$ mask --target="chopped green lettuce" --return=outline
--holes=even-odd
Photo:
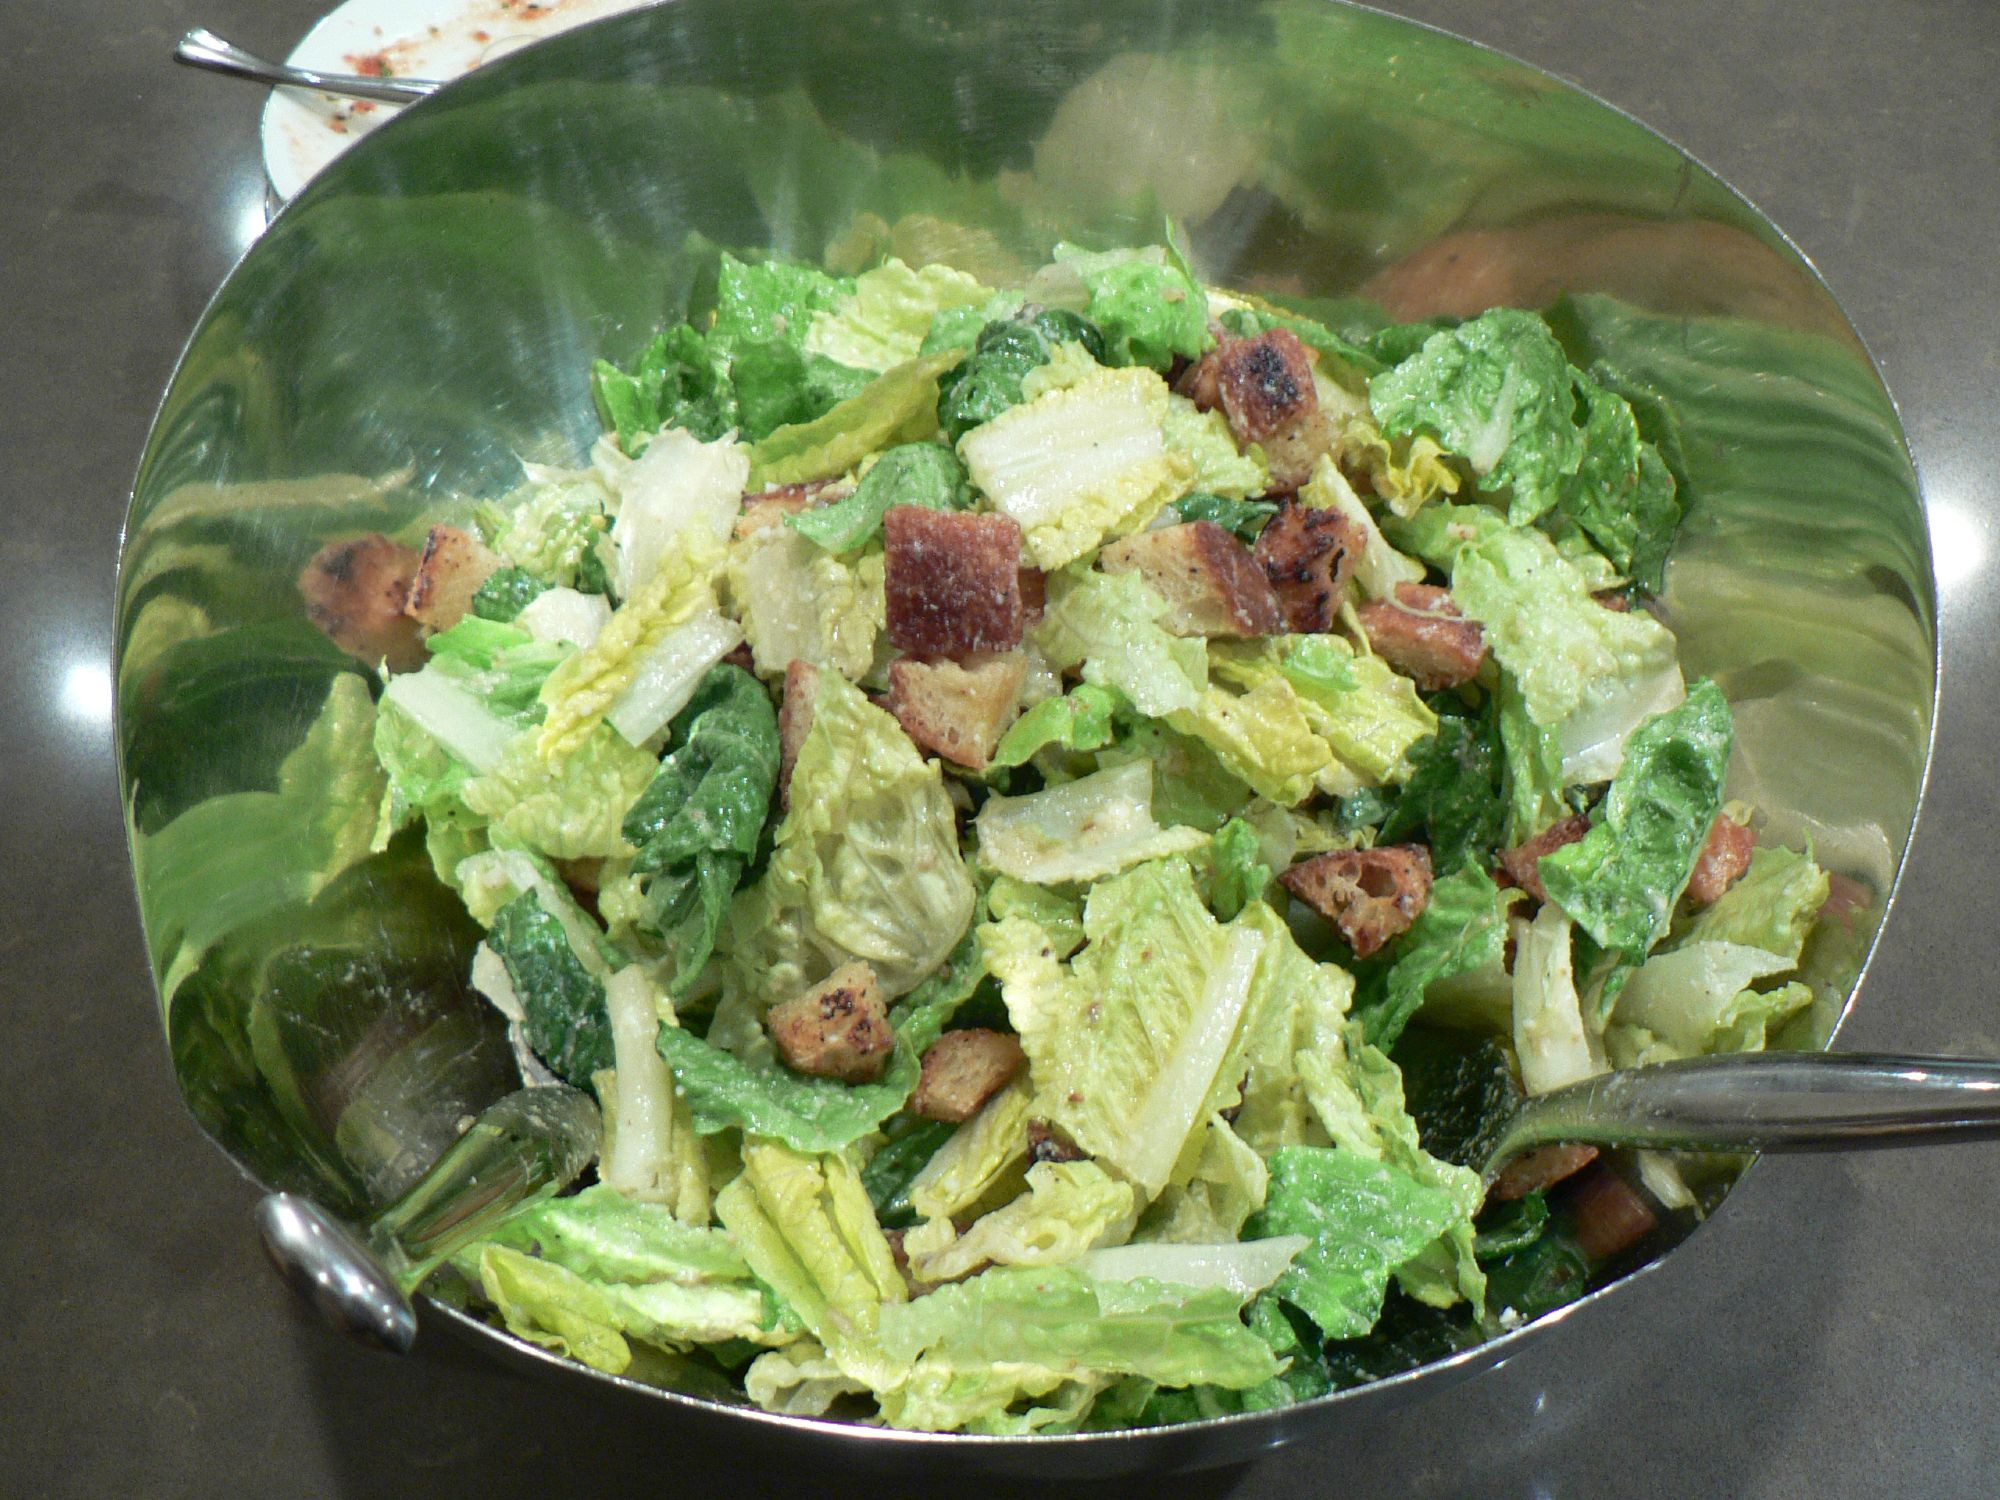
[[[620,825],[626,810],[652,780],[656,763],[650,754],[633,746],[607,725],[598,725],[567,757],[552,763],[539,756],[533,733],[518,734],[507,743],[497,764],[488,773],[466,781],[458,792],[466,808],[489,822],[489,837],[495,842],[532,851],[554,859],[626,856],[631,852]]]
[[[1699,682],[1682,705],[1647,721],[1630,739],[1621,767],[1585,838],[1545,856],[1539,866],[1548,895],[1601,947],[1635,964],[1667,933],[1674,909],[1721,808],[1723,782],[1733,737],[1729,705],[1713,681]]]
[[[985,307],[993,294],[973,277],[940,263],[913,268],[895,257],[855,279],[852,293],[813,319],[805,335],[805,350],[852,368],[880,372],[918,356],[937,316],[954,309]]]
[[[1655,593],[1662,586],[1664,565],[1683,512],[1673,477],[1653,445],[1642,442],[1632,409],[1625,399],[1575,371],[1575,396],[1583,411],[1584,454],[1576,476],[1559,497],[1561,507],[1598,546],[1613,567]]]
[[[866,675],[874,664],[877,642],[886,627],[885,566],[881,551],[871,549],[850,560],[830,554],[786,526],[767,526],[731,546],[727,571],[729,597],[750,645],[756,670],[764,676],[780,676],[794,659],[832,670],[854,682]]]
[[[526,489],[501,503],[502,518],[494,524],[488,543],[504,565],[521,570],[543,584],[602,591],[604,584],[598,545],[608,532],[610,495],[596,477],[587,471],[531,483]]]
[[[1275,501],[1233,499],[1198,489],[1173,503],[1173,511],[1183,523],[1205,520],[1221,526],[1247,544],[1254,544],[1280,507]]]
[[[603,1188],[586,1191],[617,1192],[638,1202],[662,1205],[682,1222],[705,1226],[712,1212],[707,1161],[685,1101],[677,1095],[674,1080],[657,1050],[656,1039],[662,1024],[663,999],[640,965],[632,965],[615,972],[604,984],[606,1007],[612,1033],[615,1069],[593,1077],[604,1119],[604,1136],[598,1170]]]
[[[1187,273],[1163,255],[1127,250],[1092,253],[1067,244],[1055,247],[1056,262],[1078,275],[1088,296],[1083,314],[1104,332],[1109,358],[1116,364],[1145,366],[1164,372],[1177,357],[1196,359],[1211,346],[1206,295]]]
[[[938,377],[957,363],[960,355],[954,352],[911,359],[884,372],[859,391],[808,423],[780,427],[751,445],[750,484],[756,488],[834,478],[852,471],[869,455],[889,446],[926,440],[937,432]]]
[[[763,877],[737,895],[723,937],[733,983],[752,1020],[849,961],[866,962],[891,997],[907,993],[942,963],[958,943],[973,915],[976,894],[959,852],[956,818],[937,764],[922,757],[895,720],[839,675],[822,672],[811,725],[793,766],[789,806]]]
[[[1199,706],[1208,683],[1207,652],[1204,641],[1171,636],[1157,621],[1168,611],[1165,599],[1136,573],[1109,574],[1075,566],[1049,578],[1044,616],[1029,637],[1052,668],[1062,672],[1078,667],[1086,684],[1117,691],[1144,715],[1159,717]]]
[[[601,358],[594,363],[591,376],[592,392],[600,418],[625,453],[637,456],[663,427],[683,429],[704,441],[716,440],[737,424],[737,409],[725,359],[719,356],[704,335],[685,322],[657,334],[627,371]]]
[[[1471,861],[1487,864],[1506,835],[1509,811],[1505,797],[1508,780],[1497,715],[1489,712],[1476,717],[1449,711],[1439,713],[1437,734],[1410,751],[1411,774],[1381,827],[1379,838],[1387,844],[1401,841],[1422,830],[1437,875],[1450,875]]]
[[[989,764],[1003,768],[1023,765],[1040,752],[1051,747],[1073,752],[1089,752],[1103,749],[1113,742],[1113,717],[1119,700],[1115,691],[1083,682],[1064,695],[1046,699],[1025,711],[1003,735]]]
[[[1186,862],[1169,858],[1094,884],[1085,905],[1086,946],[1064,967],[1041,933],[1021,917],[985,929],[988,964],[1001,980],[1010,1018],[1029,1059],[1045,1114],[1090,1153],[1154,1196],[1168,1184],[1190,1138],[1240,1080],[1227,1071],[1266,936],[1251,925],[1220,926],[1203,905]]]
[[[972,1213],[977,1206],[1007,1199],[1025,1183],[1026,1128],[1034,1112],[1034,1096],[1023,1080],[1017,1079],[995,1095],[940,1146],[908,1185],[907,1200],[915,1212],[927,1220],[955,1219]]]
[[[866,472],[853,492],[830,505],[812,508],[786,518],[785,524],[829,552],[851,553],[880,534],[885,513],[896,506],[913,505],[940,511],[968,509],[972,501],[964,467],[952,450],[935,443],[911,443],[886,450]]]
[[[1219,1114],[1211,1116],[1201,1131],[1192,1169],[1185,1181],[1169,1185],[1154,1201],[1133,1234],[1135,1240],[1147,1243],[1213,1247],[1239,1236],[1246,1221],[1264,1205],[1269,1173],[1260,1157]],[[1158,1269],[1133,1271],[1173,1281],[1185,1278],[1164,1275]]]
[[[756,850],[775,789],[779,766],[778,726],[768,695],[750,674],[730,665],[716,665],[672,726],[673,748],[623,814],[622,833],[636,851],[631,871],[644,880],[645,911],[641,927],[663,944],[672,962],[672,992],[684,996],[702,975],[727,912],[729,901]]]
[[[1517,943],[1513,983],[1513,1038],[1524,1087],[1531,1094],[1545,1093],[1603,1072],[1602,1048],[1585,1019],[1574,979],[1571,924],[1557,905],[1545,905],[1532,923],[1523,924]]]
[[[1513,889],[1502,891],[1479,863],[1467,863],[1454,873],[1435,881],[1425,909],[1397,944],[1383,1000],[1366,1015],[1368,1040],[1380,1047],[1391,1047],[1423,1003],[1431,987],[1458,976],[1500,966],[1506,942],[1509,907],[1523,894]]]
[[[750,464],[744,447],[732,441],[701,442],[683,431],[662,432],[638,459],[615,467],[615,482],[620,504],[609,534],[616,559],[610,578],[618,598],[629,601],[652,581],[668,555],[682,548],[684,536],[700,531],[704,547],[712,548],[726,542],[740,508]]]
[[[1148,370],[1098,370],[1076,384],[1009,409],[959,438],[959,449],[974,482],[1000,512],[1021,524],[1026,549],[1040,569],[1054,570],[1080,558],[1109,539],[1144,528],[1167,502],[1188,489],[1193,465],[1169,449],[1162,431],[1170,400],[1165,382]]]
[[[1128,1236],[1139,1212],[1135,1188],[1087,1161],[1035,1164],[1026,1172],[1026,1192],[975,1220],[963,1233],[956,1232],[950,1219],[933,1219],[906,1235],[905,1248],[913,1275],[921,1281],[953,1281],[989,1265],[1062,1265],[1099,1246],[1120,1243]]]
[[[815,267],[774,259],[746,263],[725,251],[718,267],[715,318],[707,336],[711,346],[728,353],[741,345],[783,340],[803,349],[818,315],[833,310],[854,294],[857,285],[851,279],[831,276]]]
[[[517,896],[495,914],[486,941],[499,957],[523,1010],[522,1028],[528,1047],[560,1077],[578,1088],[589,1088],[594,1074],[614,1065],[613,1039],[603,983],[572,947],[568,931],[559,917],[544,908],[535,890]]]
[[[1781,847],[1765,846],[1753,850],[1747,871],[1711,905],[1697,912],[1673,946],[1705,942],[1739,944],[1786,956],[1795,964],[1831,888],[1829,877],[1810,856]]]
[[[1612,1019],[1621,1026],[1642,1028],[1678,1055],[1763,1050],[1768,1028],[1799,1008],[1792,996],[1775,991],[1777,999],[1754,992],[1752,985],[1791,970],[1795,961],[1785,955],[1726,941],[1696,940],[1650,957],[1633,974],[1619,994]]]
[[[1145,762],[1131,762],[1021,797],[989,796],[974,822],[982,862],[1005,875],[1043,885],[1092,881],[1150,859],[1188,852],[1207,843],[1207,836],[1192,828],[1160,828],[1152,815],[1152,770]]]
[[[1163,434],[1168,451],[1186,460],[1190,470],[1188,482],[1198,491],[1243,505],[1271,490],[1270,471],[1259,448],[1240,449],[1223,413],[1217,410],[1201,411],[1189,399],[1171,394],[1163,421]]]

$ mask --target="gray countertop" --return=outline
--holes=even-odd
[[[176,0],[159,5],[73,0],[12,14],[0,160],[0,484],[8,520],[0,567],[0,987],[10,1022],[0,1061],[0,1492],[10,1495],[291,1496],[726,1494],[806,1485],[737,1453],[677,1451],[579,1392],[528,1384],[449,1346],[402,1361],[361,1353],[309,1322],[262,1263],[247,1215],[254,1192],[195,1131],[172,1088],[129,893],[108,726],[111,581],[124,497],[154,402],[204,301],[261,220],[256,89],[172,68],[171,43],[196,22],[281,55],[316,15],[312,0]],[[1689,0],[1646,6],[1587,0],[1401,0],[1390,8],[1496,45],[1582,84],[1673,136],[1746,192],[1816,260],[1885,368],[1923,472],[1938,541],[1945,665],[1937,763],[1899,904],[1843,1044],[1855,1048],[2000,1053],[1992,977],[1992,890],[2000,889],[1991,748],[2000,740],[2000,534],[2000,251],[2000,6],[1984,0]],[[1248,1470],[1175,1483],[1197,1493],[1471,1496],[1992,1496],[2000,1483],[2000,1240],[1993,1231],[2000,1156],[1968,1147],[1866,1158],[1770,1161],[1670,1264],[1478,1380],[1332,1443],[1302,1444]]]

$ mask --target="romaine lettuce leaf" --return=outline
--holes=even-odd
[[[1196,359],[1212,344],[1207,325],[1207,298],[1199,285],[1164,256],[1129,250],[1092,253],[1067,244],[1055,247],[1056,261],[1079,276],[1088,295],[1083,314],[1104,331],[1110,361],[1123,365],[1142,365],[1164,372],[1177,357]]]
[[[831,276],[811,266],[774,259],[747,263],[724,251],[718,267],[715,316],[707,337],[710,345],[728,355],[740,345],[782,340],[804,349],[813,321],[851,297],[857,284],[849,278]]]
[[[1040,751],[1053,747],[1072,752],[1090,752],[1106,748],[1113,740],[1113,716],[1119,700],[1115,691],[1084,682],[1064,695],[1046,699],[1025,711],[1002,737],[989,764],[1001,768],[1023,765]]]
[[[707,1158],[684,1100],[676,1094],[674,1079],[657,1050],[656,1039],[662,1024],[662,998],[642,968],[632,964],[605,980],[604,991],[613,1040],[615,1070],[592,1079],[602,1107],[604,1134],[598,1170],[603,1187],[586,1191],[621,1194],[638,1202],[661,1205],[689,1225],[707,1225],[711,1211]]]
[[[1170,403],[1166,383],[1148,370],[1101,370],[1070,386],[1009,409],[959,438],[959,450],[976,486],[990,498],[997,510],[1018,522],[1035,565],[1049,571],[1072,562],[1113,537],[1142,529],[1170,499],[1187,490],[1193,470],[1187,459],[1169,450],[1162,431]]]
[[[616,558],[611,580],[620,600],[633,599],[656,576],[668,554],[681,548],[683,535],[700,531],[705,551],[726,543],[739,512],[750,466],[745,448],[733,441],[700,442],[687,432],[669,430],[658,435],[639,458],[614,469],[620,505],[609,535]]]
[[[1574,978],[1571,924],[1557,905],[1545,905],[1532,923],[1522,924],[1517,942],[1513,986],[1513,1038],[1525,1090],[1531,1094],[1545,1093],[1605,1071],[1601,1044],[1584,1017]]]
[[[601,721],[614,712],[634,685],[652,686],[642,680],[655,656],[685,624],[715,612],[713,581],[722,564],[723,552],[703,531],[694,527],[681,534],[683,545],[664,553],[652,578],[622,603],[591,647],[564,660],[541,688],[541,701],[547,708],[538,743],[539,754],[551,761],[574,752]],[[709,663],[703,661],[687,685],[689,693]]]
[[[1673,946],[1704,942],[1739,944],[1786,956],[1795,964],[1830,892],[1830,878],[1809,856],[1781,847],[1765,846],[1754,849],[1746,872],[1711,905],[1696,913]]]
[[[736,405],[725,363],[711,350],[704,336],[685,322],[659,333],[626,371],[601,358],[594,362],[591,375],[592,393],[602,423],[627,455],[637,455],[663,426],[686,430],[705,441],[718,438],[736,424]]]
[[[1199,491],[1241,504],[1268,493],[1271,487],[1269,468],[1259,447],[1239,448],[1222,411],[1200,411],[1191,401],[1178,395],[1170,395],[1162,427],[1167,450],[1186,460],[1190,470],[1187,482]]]
[[[493,916],[486,944],[500,957],[524,1012],[522,1032],[532,1051],[562,1079],[579,1088],[589,1088],[595,1073],[615,1066],[613,1039],[603,983],[572,947],[569,934],[560,918],[544,908],[536,892],[531,889],[514,898]]]
[[[1061,672],[1080,667],[1085,683],[1122,694],[1141,713],[1155,718],[1199,706],[1208,683],[1207,652],[1204,641],[1172,636],[1156,622],[1168,611],[1165,599],[1136,573],[1108,574],[1075,567],[1049,578],[1044,616],[1029,636],[1051,667]]]
[[[1327,1143],[1301,1064],[1306,1058],[1319,1058],[1336,1071],[1344,1067],[1346,1049],[1342,1028],[1355,990],[1352,977],[1335,965],[1315,962],[1298,945],[1281,917],[1265,903],[1252,903],[1238,920],[1262,933],[1265,943],[1253,981],[1250,1007],[1244,1023],[1244,1079],[1233,1131],[1263,1156],[1283,1145]]]
[[[1383,843],[1399,842],[1422,830],[1436,875],[1450,875],[1469,862],[1488,864],[1507,831],[1509,811],[1505,796],[1508,780],[1497,714],[1490,710],[1476,717],[1452,712],[1440,713],[1436,735],[1410,750],[1411,775],[1382,825],[1379,837]]]
[[[1461,610],[1482,624],[1494,659],[1518,682],[1525,711],[1534,724],[1553,736],[1561,754],[1564,781],[1573,784],[1609,779],[1616,771],[1630,734],[1647,718],[1677,704],[1684,692],[1672,635],[1646,613],[1608,610],[1592,598],[1585,580],[1541,533],[1532,529],[1490,528],[1458,547],[1451,567],[1452,593]],[[1433,506],[1420,520],[1463,508]]]
[[[1628,741],[1622,766],[1584,839],[1545,856],[1539,866],[1549,897],[1599,945],[1635,964],[1667,933],[1674,909],[1721,808],[1722,787],[1733,736],[1730,708],[1716,684],[1705,680],[1692,688],[1683,704],[1646,722]]]
[[[1116,1179],[1095,1163],[1087,1161],[1035,1164],[1026,1173],[1026,1192],[975,1220],[962,1234],[955,1231],[949,1218],[934,1219],[910,1232],[904,1241],[912,1272],[919,1280],[939,1282],[956,1280],[989,1265],[1041,1266],[1067,1264],[1096,1247],[1121,1243],[1130,1233],[1139,1211],[1138,1195],[1130,1184]]]
[[[1173,728],[1202,742],[1228,772],[1260,795],[1286,807],[1305,801],[1333,766],[1335,757],[1326,742],[1316,732],[1301,697],[1274,666],[1259,671],[1254,658],[1235,658],[1225,676],[1223,658],[1216,658],[1217,676],[1233,682],[1231,687],[1212,682],[1194,706],[1167,715]]]
[[[947,958],[974,915],[975,890],[959,853],[956,817],[936,763],[923,758],[892,718],[836,673],[821,672],[812,723],[793,766],[788,814],[777,830],[775,846],[763,878],[737,895],[723,938],[734,986],[755,1020],[774,1002],[800,992],[849,960],[869,963],[889,996],[906,994]]]
[[[1223,527],[1248,545],[1255,543],[1280,507],[1275,501],[1232,499],[1199,488],[1174,502],[1172,509],[1182,522],[1207,520]]]
[[[1014,309],[955,336],[942,331],[943,318],[924,342],[925,352],[956,346],[969,350],[966,362],[942,382],[938,414],[941,429],[952,442],[1038,393],[1029,391],[1030,379],[1066,350],[1082,372],[1095,368],[1105,352],[1102,333],[1074,312],[1050,307],[1032,311]]]
[[[487,774],[465,781],[459,794],[468,810],[488,821],[494,842],[533,851],[553,859],[617,857],[631,853],[621,829],[621,819],[652,778],[656,762],[648,752],[634,747],[607,725],[598,725],[566,757],[552,763],[538,755],[535,734],[522,732],[509,741],[498,764]]]
[[[1167,1185],[1192,1134],[1236,1087],[1240,1076],[1227,1073],[1266,936],[1252,925],[1220,926],[1203,905],[1186,862],[1169,858],[1094,884],[1085,906],[1086,946],[1065,967],[1025,919],[1011,918],[982,932],[990,967],[1001,981],[1009,1014],[1029,1059],[1044,1116],[1062,1128],[1084,1149],[1140,1186],[1150,1198]]]
[[[597,546],[610,527],[608,491],[593,474],[585,472],[535,480],[498,505],[502,517],[493,525],[489,544],[505,565],[522,570],[541,584],[601,591],[606,586]]]
[[[779,766],[778,724],[767,693],[750,674],[730,665],[716,665],[672,726],[673,749],[623,815],[622,833],[637,851],[631,871],[645,880],[646,913],[641,926],[664,944],[673,964],[672,993],[686,995],[705,969],[732,895],[756,850],[775,789]]]
[[[1763,1050],[1768,1027],[1799,1008],[1792,996],[1780,995],[1776,1001],[1752,991],[1752,985],[1790,970],[1796,961],[1785,955],[1726,941],[1697,940],[1650,957],[1633,974],[1618,996],[1612,1020],[1623,1026],[1643,1028],[1678,1055]]]
[[[716,1213],[758,1280],[773,1290],[846,1374],[879,1390],[896,1382],[908,1368],[909,1355],[885,1355],[875,1336],[884,1311],[906,1300],[907,1292],[854,1165],[842,1154],[805,1155],[751,1136],[742,1146],[743,1173],[717,1195]]]
[[[937,432],[938,377],[959,362],[958,351],[909,360],[884,372],[857,393],[810,422],[778,428],[752,445],[750,483],[757,488],[837,477],[854,469],[868,455],[887,447],[926,440]]]
[[[1132,762],[1020,797],[990,795],[974,821],[981,862],[1007,876],[1044,885],[1095,880],[1144,861],[1187,852],[1206,843],[1207,836],[1192,828],[1160,828],[1151,813],[1152,768],[1144,762]]]
[[[1603,388],[1588,376],[1575,372],[1576,397],[1583,411],[1584,456],[1577,474],[1561,495],[1560,504],[1619,571],[1654,593],[1662,586],[1664,566],[1683,512],[1672,474],[1653,445],[1642,442],[1632,409],[1624,397]]]
[[[472,614],[480,618],[501,622],[513,622],[526,606],[550,587],[523,569],[512,565],[504,565],[488,576],[475,592],[470,608]]]
[[[1382,1002],[1369,1009],[1365,1018],[1369,1041],[1382,1048],[1391,1047],[1421,1006],[1430,987],[1457,976],[1499,966],[1506,946],[1508,908],[1523,897],[1519,890],[1501,890],[1481,865],[1472,862],[1434,883],[1428,904],[1407,933],[1398,942]]]
[[[854,682],[867,674],[874,662],[878,638],[886,628],[885,565],[881,551],[870,549],[851,561],[828,553],[787,527],[771,525],[732,545],[727,574],[732,605],[750,643],[757,672],[768,677],[782,674],[794,659],[832,670]]]
[[[1239,1236],[1245,1222],[1264,1205],[1269,1174],[1261,1158],[1218,1113],[1202,1129],[1192,1171],[1185,1182],[1171,1185],[1152,1203],[1133,1237],[1149,1244],[1200,1246],[1215,1249]],[[1156,1260],[1126,1273],[1185,1283],[1190,1272],[1170,1276]]]
[[[597,1183],[568,1196],[545,1199],[513,1215],[481,1239],[534,1254],[586,1277],[634,1284],[671,1282],[686,1286],[723,1282],[749,1282],[750,1268],[724,1231],[686,1223],[661,1206],[636,1200],[611,1187]]]
[[[1034,1112],[1034,1097],[1025,1080],[1018,1078],[991,1099],[943,1143],[910,1182],[906,1198],[915,1212],[927,1220],[955,1219],[966,1215],[981,1205],[996,1206],[1025,1184],[1026,1128]],[[982,941],[993,931],[981,929]]]
[[[805,350],[850,367],[879,372],[917,357],[937,315],[953,309],[983,307],[991,301],[992,292],[971,276],[940,263],[913,268],[896,258],[856,277],[852,293],[813,319],[805,335]]]
[[[1207,848],[1203,883],[1208,904],[1219,920],[1232,921],[1249,905],[1263,899],[1275,874],[1266,857],[1264,840],[1252,823],[1234,817],[1215,835]]]
[[[1272,1287],[1273,1294],[1304,1311],[1329,1339],[1358,1338],[1375,1326],[1392,1272],[1444,1236],[1463,1215],[1449,1193],[1422,1184],[1401,1169],[1348,1150],[1287,1145],[1270,1158],[1271,1180],[1265,1207],[1248,1228],[1254,1238],[1302,1234],[1311,1240]]]
[[[1570,365],[1559,343],[1539,315],[1503,307],[1428,337],[1419,352],[1370,380],[1370,405],[1384,432],[1393,437],[1432,433],[1448,450],[1464,456],[1485,491],[1508,496],[1510,522],[1525,524],[1555,507],[1582,465],[1586,444],[1575,423]]]
[[[874,373],[803,351],[787,339],[737,345],[730,360],[730,376],[738,407],[737,435],[749,442],[759,442],[781,427],[802,425],[815,421],[841,402],[858,395],[871,381]]]
[[[934,442],[904,444],[884,452],[863,476],[853,492],[830,505],[809,509],[787,518],[784,523],[828,552],[852,552],[880,534],[885,513],[896,506],[911,505],[942,511],[970,509],[972,499],[964,467],[952,450]]]

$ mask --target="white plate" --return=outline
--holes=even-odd
[[[323,71],[450,79],[525,45],[572,27],[638,7],[646,0],[392,0],[348,0],[314,26],[287,59],[291,64]],[[276,197],[287,200],[348,145],[402,109],[402,105],[338,99],[309,90],[275,88],[267,102],[262,121],[262,142],[267,174]]]

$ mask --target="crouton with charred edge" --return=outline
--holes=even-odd
[[[342,649],[372,667],[385,660],[393,671],[420,667],[425,657],[417,622],[404,611],[421,563],[421,554],[376,532],[344,542],[329,543],[313,556],[296,580],[309,619]]]
[[[889,641],[900,650],[917,656],[961,658],[975,653],[1008,650],[1022,643],[1024,615],[1020,586],[1021,530],[1015,521],[1004,516],[934,511],[914,505],[891,508],[884,519],[886,612]]]
[[[1392,938],[1408,930],[1428,904],[1433,879],[1429,850],[1423,845],[1398,845],[1327,853],[1293,866],[1279,877],[1289,891],[1333,922],[1346,938],[1358,958],[1368,958]]]
[[[1071,1162],[1086,1159],[1087,1154],[1056,1126],[1044,1120],[1032,1120],[1027,1123],[1028,1156],[1031,1164]]]
[[[789,808],[789,786],[799,751],[812,726],[819,683],[819,668],[803,660],[795,659],[786,667],[778,722],[781,758],[778,791],[781,807]]]
[[[1373,650],[1399,672],[1412,678],[1423,691],[1439,691],[1471,680],[1485,660],[1487,649],[1482,625],[1464,616],[1446,589],[1419,583],[1398,583],[1393,600],[1374,600],[1362,605],[1356,614]]]
[[[1687,895],[1695,906],[1711,905],[1747,871],[1755,844],[1755,834],[1746,826],[1724,815],[1719,814],[1697,859],[1687,886]]]
[[[1025,567],[1019,571],[1019,590],[1022,602],[1024,627],[1031,627],[1040,621],[1044,613],[1046,601],[1046,574],[1040,569]]]
[[[957,1124],[969,1119],[1014,1078],[1026,1061],[1018,1039],[1009,1034],[980,1027],[946,1032],[923,1054],[920,1079],[908,1107],[921,1118]]]
[[[405,613],[435,633],[458,624],[470,610],[475,593],[500,564],[500,559],[475,537],[458,528],[436,524],[429,529],[417,573],[405,603]]]
[[[876,975],[867,964],[856,962],[844,965],[803,994],[772,1008],[765,1022],[781,1060],[794,1072],[852,1083],[875,1082],[885,1070],[894,1047],[894,1035],[887,1019],[887,1008]]]
[[[1003,733],[1016,714],[1028,667],[1025,653],[1018,651],[969,657],[963,663],[899,658],[888,664],[889,688],[885,704],[915,744],[960,765],[979,770],[987,765]]]
[[[1527,892],[1539,902],[1546,902],[1549,898],[1539,872],[1540,859],[1558,849],[1581,840],[1588,832],[1591,825],[1587,816],[1574,814],[1559,821],[1519,846],[1498,851],[1497,859],[1502,880]]]
[[[1368,542],[1362,526],[1338,510],[1309,508],[1288,500],[1259,535],[1253,554],[1275,592],[1287,629],[1294,633],[1324,633],[1333,629],[1356,565]]]
[[[1261,442],[1298,423],[1320,409],[1312,372],[1316,357],[1289,329],[1275,328],[1252,337],[1227,337],[1180,376],[1178,391],[1204,410],[1220,407],[1239,442]]]
[[[1487,1202],[1505,1202],[1517,1200],[1552,1187],[1574,1175],[1595,1160],[1600,1152],[1596,1146],[1575,1144],[1556,1144],[1536,1148],[1514,1158],[1506,1164],[1487,1190]]]
[[[1170,608],[1160,622],[1171,633],[1182,636],[1253,637],[1280,633],[1284,624],[1278,597],[1248,548],[1228,531],[1211,521],[1201,520],[1142,532],[1107,544],[1099,554],[1099,565],[1105,573],[1135,572],[1162,595]]]

